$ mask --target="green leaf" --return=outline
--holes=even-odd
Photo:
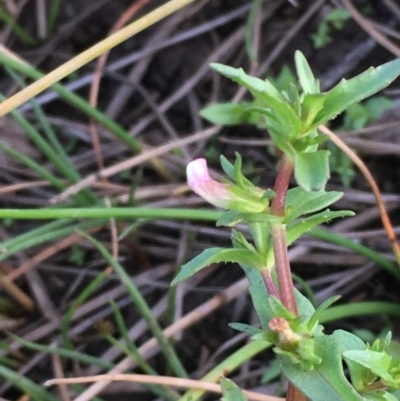
[[[250,109],[251,103],[219,103],[208,106],[204,108],[200,111],[200,116],[210,122],[214,124],[219,124],[229,126],[237,125],[246,123],[251,124],[256,124],[260,121],[260,117],[259,113],[255,112]]]
[[[308,192],[322,190],[325,186],[327,181],[330,176],[329,169],[329,156],[330,152],[326,150],[320,150],[310,153],[295,153],[295,178],[298,185]]]
[[[265,285],[261,272],[255,269],[249,267],[243,264],[239,264],[245,273],[247,278],[249,282],[249,291],[252,301],[254,307],[260,321],[261,326],[263,330],[267,330],[269,322],[273,316],[273,314],[266,300],[269,298],[269,294]]]
[[[333,118],[352,104],[357,102],[376,93],[386,87],[400,75],[400,58],[375,68],[372,67],[355,77],[349,80],[344,79],[326,94],[326,98],[323,109],[317,116],[313,124],[316,127]]]
[[[362,401],[362,397],[355,391],[345,377],[342,366],[340,351],[336,340],[331,336],[315,337],[314,350],[315,354],[323,359],[320,364],[314,365],[314,369],[310,371],[303,371],[299,364],[294,364],[287,356],[280,356],[282,370],[289,380],[292,383],[312,401],[319,401],[323,400],[336,401]]]
[[[262,268],[264,264],[264,259],[256,253],[248,250],[240,249],[212,248],[205,250],[199,255],[181,267],[181,270],[171,283],[171,285],[175,285],[190,277],[204,268],[214,263],[229,262],[244,264],[254,268]]]
[[[235,249],[244,249],[252,251],[252,252],[256,252],[255,246],[248,242],[242,232],[232,229],[231,238],[232,243]]]
[[[242,86],[246,88],[252,93],[255,98],[259,98],[263,99],[265,94],[278,100],[285,101],[282,95],[269,81],[265,81],[259,78],[250,76],[251,75],[246,74],[242,68],[237,69],[232,67],[217,63],[211,63],[210,66],[213,70],[230,79]]]
[[[350,361],[355,362],[364,367],[368,369],[376,375],[384,379],[386,378],[390,378],[388,371],[390,367],[392,360],[391,356],[384,352],[375,351],[368,349],[362,350],[349,350],[343,352],[343,357],[346,361]]]
[[[258,252],[262,257],[267,257],[270,246],[270,235],[269,224],[254,222],[249,222],[248,225],[249,231],[252,237],[253,237],[254,243]]]
[[[306,94],[314,94],[319,93],[320,89],[319,88],[319,82],[315,78],[309,65],[305,57],[300,51],[295,51],[295,62],[296,70],[299,80],[301,87]]]
[[[373,121],[380,117],[385,111],[392,109],[396,107],[396,103],[392,100],[384,96],[376,96],[367,100],[363,105],[367,111],[369,116],[369,121]]]
[[[315,311],[311,318],[307,324],[309,330],[311,331],[316,323],[318,322],[320,317],[322,313],[328,309],[331,305],[339,299],[340,299],[340,296],[336,295],[338,296],[333,296],[327,299],[320,304]]]
[[[266,117],[266,124],[268,129],[276,131],[274,133],[288,140],[294,140],[301,132],[301,120],[289,104],[276,99],[276,98],[263,94],[263,99],[266,105],[269,109],[257,106],[248,107],[250,111],[257,112]]]
[[[282,304],[282,302],[275,297],[274,296],[270,296],[269,298],[268,296],[268,303],[274,317],[280,317],[285,319],[289,321],[293,320],[295,317],[295,315],[288,311],[286,307]]]
[[[254,44],[254,36],[256,17],[260,10],[261,6],[263,0],[253,0],[251,8],[246,22],[245,37],[245,41],[247,54],[249,59],[252,63],[256,61],[255,53],[253,48]]]
[[[238,224],[246,219],[247,214],[235,211],[236,210],[229,210],[225,212],[224,212],[216,222],[216,226],[218,227],[223,226],[232,227]]]
[[[290,68],[286,65],[284,65],[280,71],[277,77],[273,78],[274,77],[268,77],[269,80],[274,87],[278,89],[278,91],[285,91],[289,89],[290,92],[290,86],[294,86],[296,87],[298,85],[296,77],[295,77]]]
[[[311,317],[313,316],[315,312],[315,308],[314,307],[308,298],[306,297],[299,291],[295,288],[295,293],[296,303],[298,308],[299,314],[299,316]]]
[[[248,324],[233,322],[235,323],[230,323],[229,326],[235,330],[245,333],[251,336],[259,335],[264,333],[264,330],[262,330],[256,327],[248,325]]]
[[[307,232],[316,226],[320,224],[326,223],[335,218],[342,217],[349,217],[354,215],[354,213],[350,211],[333,211],[327,210],[317,214],[295,222],[292,226],[288,226],[287,231],[287,243],[289,247],[292,243],[296,240],[303,234]]]
[[[233,167],[234,169],[234,179],[236,183],[240,186],[244,188],[249,187],[254,187],[253,183],[244,176],[242,172],[242,159],[241,155],[237,152],[235,152],[236,159]]]
[[[365,343],[358,337],[352,333],[342,330],[336,330],[332,335],[338,343],[341,355],[348,350],[364,350],[367,348]],[[353,385],[357,391],[362,391],[364,388],[365,369],[357,363],[348,360],[346,363],[349,369],[351,381]],[[371,375],[371,380],[375,379]]]
[[[342,192],[331,191],[327,192],[323,190],[316,192],[305,192],[302,188],[298,187],[289,190],[287,194],[285,205],[285,218],[284,222],[289,222],[303,215],[304,215],[316,212],[329,206],[337,201],[343,196]]]
[[[301,105],[301,119],[303,123],[302,134],[310,133],[309,132],[313,122],[318,114],[323,109],[326,98],[323,94],[306,94]]]
[[[220,383],[222,389],[223,395],[223,396],[220,401],[247,401],[246,397],[244,395],[242,390],[232,381],[221,376]]]
[[[220,156],[220,160],[221,166],[223,170],[228,177],[234,181],[235,179],[234,165],[228,161],[228,160],[225,156],[221,155]]]

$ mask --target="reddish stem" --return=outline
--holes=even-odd
[[[274,191],[276,195],[272,200],[272,204],[271,205],[272,209],[272,213],[277,216],[283,216],[285,209],[285,203],[286,195],[288,188],[291,176],[294,168],[294,164],[292,160],[288,159],[286,155],[284,155],[281,160],[279,168],[277,177],[275,182]]]
[[[297,315],[297,308],[295,299],[294,290],[287,250],[286,235],[285,227],[282,223],[278,222],[272,224],[272,234],[276,269],[277,273],[280,293],[280,298],[284,306],[291,312]],[[285,212],[285,200],[290,180],[294,167],[294,163],[284,155],[280,164],[274,188],[276,196],[272,201],[272,213],[277,216],[282,217]]]
[[[275,259],[275,263],[278,279],[280,298],[283,305],[292,313],[297,316],[298,313],[290,267],[287,250],[286,235],[286,231],[284,226],[280,222],[272,224],[272,230],[273,244]]]
[[[272,234],[275,260],[275,265],[278,278],[280,299],[285,307],[296,316],[298,315],[297,305],[295,298],[294,287],[291,274],[291,270],[287,251],[286,232],[285,225],[279,222],[272,224],[271,230]],[[284,216],[285,210],[285,201],[290,179],[294,168],[294,163],[284,155],[280,164],[275,184],[274,189],[276,195],[271,204],[272,214],[280,217]],[[289,382],[289,384],[286,401],[306,401],[307,399],[305,395]]]
[[[273,296],[280,300],[279,292],[278,291],[272,278],[272,276],[270,270],[266,269],[262,271],[262,274],[264,281],[266,287],[270,296]]]

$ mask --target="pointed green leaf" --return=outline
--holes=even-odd
[[[332,335],[336,340],[338,343],[339,348],[341,353],[342,353],[347,350],[364,350],[367,348],[365,342],[359,338],[359,337],[352,333],[348,332],[344,330],[335,330]]]
[[[326,150],[320,150],[310,153],[296,153],[295,158],[295,178],[298,185],[308,192],[322,190],[325,186],[327,181],[330,176],[329,167],[329,156],[330,152]]]
[[[229,126],[247,123],[250,124],[256,124],[261,120],[259,113],[255,112],[250,109],[251,103],[219,103],[210,105],[204,108],[200,112],[200,116],[210,122],[214,124],[219,124]]]
[[[343,193],[334,191],[326,192],[323,190],[316,192],[305,192],[302,188],[298,187],[289,190],[287,194],[285,205],[285,222],[287,223],[303,215],[313,213],[328,207],[340,199],[343,195]]]
[[[251,336],[254,336],[259,334],[263,334],[265,331],[261,329],[247,324],[234,322],[235,323],[230,323],[229,326],[235,330],[245,333]]]
[[[217,63],[213,63],[209,65],[213,70],[230,79],[242,86],[246,88],[252,93],[254,97],[259,98],[266,94],[277,99],[284,101],[282,94],[268,81],[255,77],[246,74],[242,68],[237,69],[232,67]]]
[[[305,57],[300,51],[295,51],[295,62],[296,70],[299,80],[301,86],[305,94],[312,94],[319,93],[319,82],[315,79],[311,69]]]
[[[241,222],[246,219],[246,214],[244,213],[238,212],[234,210],[228,210],[222,214],[218,219],[216,223],[217,228],[218,227],[222,226],[233,227]]]
[[[268,299],[268,303],[274,317],[280,317],[285,319],[289,321],[293,320],[295,317],[295,315],[287,310],[287,309],[282,303],[282,302],[275,297],[271,295]]]
[[[295,295],[296,301],[298,308],[299,314],[300,316],[311,317],[315,313],[315,309],[313,305],[307,297],[306,297],[299,291],[295,288]]]
[[[263,99],[266,105],[270,110],[261,107],[253,106],[248,109],[254,112],[257,112],[267,117],[266,124],[268,128],[273,127],[277,134],[288,140],[294,140],[301,132],[301,122],[299,117],[288,103],[283,102],[265,94],[264,93]]]
[[[367,369],[371,373],[381,378],[386,385],[396,385],[395,381],[389,372],[392,360],[392,357],[383,351],[379,352],[368,349],[363,350],[352,350],[344,351],[342,355],[346,362],[350,361],[359,365]],[[371,375],[371,381],[375,379],[375,377]],[[367,380],[366,384],[370,384]]]
[[[249,250],[253,252],[256,252],[254,245],[248,242],[242,232],[232,229],[231,238],[232,243],[235,249],[245,249]]]
[[[236,160],[235,158],[234,169],[234,179],[237,184],[242,187],[254,187],[253,183],[243,175],[242,170],[242,158],[240,154],[241,153],[235,152]]]
[[[242,390],[232,381],[221,376],[220,383],[222,389],[223,395],[223,396],[220,401],[247,401],[246,397],[244,395]]]
[[[254,222],[249,222],[248,227],[249,227],[249,231],[252,236],[257,250],[260,255],[266,257],[268,253],[270,246],[270,235],[269,224]]]
[[[342,362],[339,348],[335,339],[331,336],[315,337],[314,350],[315,354],[322,358],[322,362],[314,366],[314,369],[310,371],[303,371],[299,364],[294,364],[288,357],[284,356],[279,357],[282,363],[282,369],[284,373],[292,383],[312,401],[319,401],[323,400],[336,401],[362,401],[362,397],[356,392],[347,380],[343,372]]]
[[[262,329],[267,330],[268,328],[268,323],[273,316],[273,314],[266,300],[269,298],[269,294],[266,288],[261,272],[255,269],[249,267],[243,264],[239,264],[245,273],[247,278],[249,282],[249,291],[252,301],[254,307],[259,318]]]
[[[318,322],[320,317],[322,313],[328,309],[333,303],[337,301],[341,297],[338,295],[331,297],[327,299],[318,306],[311,318],[307,324],[309,330],[312,330],[313,326]]]
[[[246,22],[245,37],[245,42],[247,54],[249,59],[252,63],[256,61],[255,53],[253,48],[254,46],[254,36],[256,24],[256,18],[259,13],[261,6],[263,0],[253,0],[251,8]]]
[[[348,106],[374,94],[386,87],[400,75],[400,58],[392,61],[375,68],[372,67],[355,77],[349,80],[344,79],[326,94],[326,98],[323,109],[317,116],[313,124],[314,128],[333,118],[340,113],[345,110]]]
[[[331,211],[327,210],[307,218],[299,220],[291,226],[288,226],[287,231],[287,242],[289,246],[302,235],[318,225],[328,222],[334,218],[343,217],[347,217],[355,215],[350,211]]]
[[[264,264],[264,259],[256,253],[248,250],[240,249],[212,248],[205,250],[199,255],[181,267],[181,269],[170,285],[175,285],[190,277],[204,268],[214,263],[229,262],[245,264],[254,268],[262,268]]]
[[[319,112],[324,109],[324,104],[326,99],[326,95],[322,94],[306,94],[301,105],[301,119],[303,123],[303,134],[310,132],[310,127],[314,121]]]

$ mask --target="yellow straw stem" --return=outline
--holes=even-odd
[[[159,21],[196,0],[172,0],[161,6],[105,39],[68,61],[45,76],[0,104],[0,117],[4,115],[21,105],[78,69],[112,48]]]

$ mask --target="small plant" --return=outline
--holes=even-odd
[[[332,41],[332,30],[339,30],[343,29],[345,22],[351,18],[350,13],[346,10],[340,8],[336,8],[329,12],[323,19],[318,26],[317,30],[311,37],[313,42],[314,48],[318,49],[323,47]]]
[[[212,263],[221,262],[235,262],[242,267],[250,283],[249,291],[260,322],[260,328],[238,323],[231,324],[235,329],[248,333],[254,339],[264,341],[273,345],[283,372],[289,380],[288,400],[337,401],[385,400],[392,401],[397,399],[395,393],[400,387],[400,361],[391,357],[387,352],[391,339],[389,333],[383,341],[376,340],[371,346],[353,334],[339,329],[328,335],[319,323],[321,313],[339,298],[329,298],[315,309],[306,297],[294,289],[287,251],[288,246],[312,228],[335,218],[354,215],[351,211],[332,211],[328,208],[341,197],[343,193],[324,190],[329,176],[329,151],[318,147],[327,139],[318,132],[318,127],[364,98],[384,88],[400,74],[400,59],[376,68],[372,68],[350,80],[343,80],[328,92],[322,93],[305,58],[300,52],[296,52],[295,61],[300,91],[296,85],[289,85],[286,91],[280,91],[272,83],[248,75],[242,70],[219,64],[212,64],[213,69],[248,89],[253,96],[254,101],[238,104],[228,103],[212,105],[202,111],[202,116],[212,122],[233,125],[246,122],[268,130],[275,145],[282,153],[274,188],[262,189],[252,184],[242,173],[242,159],[238,153],[233,164],[222,156],[221,165],[228,178],[219,183],[210,176],[205,158],[194,160],[187,167],[188,183],[192,190],[212,204],[226,210],[217,222],[217,226],[247,225],[251,240],[240,231],[232,227],[232,248],[209,248],[184,265],[171,284],[176,285]],[[226,395],[227,400],[245,399],[235,387],[235,396]],[[293,173],[297,186],[289,189],[289,182]],[[343,361],[350,374],[350,381],[345,377]],[[225,389],[233,387],[224,382]]]

